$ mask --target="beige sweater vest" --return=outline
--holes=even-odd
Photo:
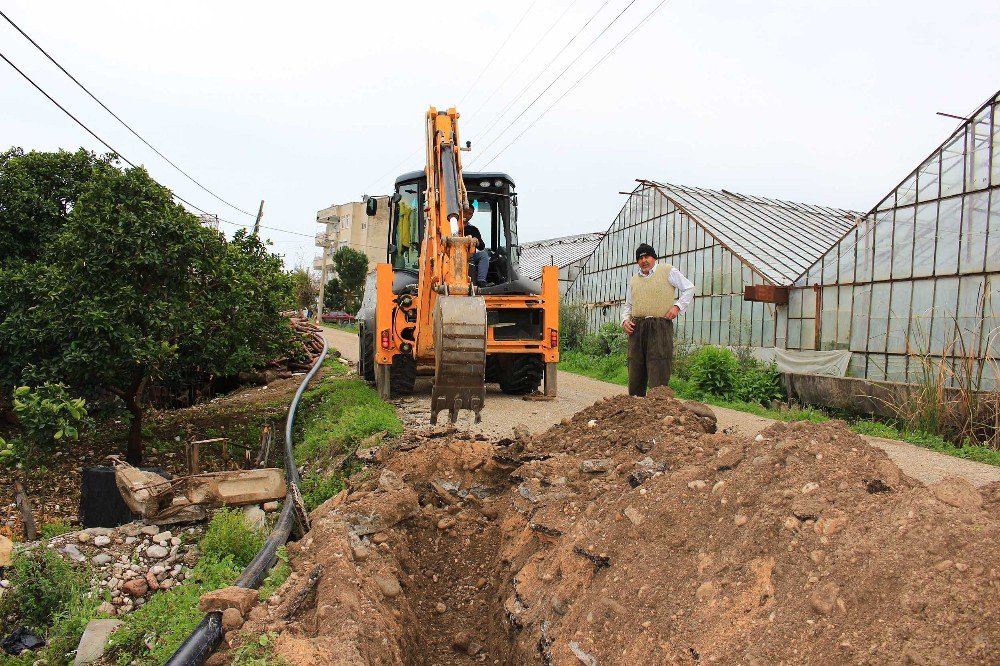
[[[676,300],[676,291],[669,281],[669,277],[672,267],[668,264],[659,264],[651,276],[645,278],[636,273],[631,279],[632,317],[664,317]]]

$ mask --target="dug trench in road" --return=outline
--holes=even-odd
[[[477,425],[469,415],[461,416],[457,425],[461,430],[494,438],[509,437],[516,432],[538,433],[604,398],[626,393],[626,387],[596,380],[566,372],[561,372],[559,397],[550,402],[532,402],[501,393],[496,386],[488,384],[486,406],[482,413],[482,422]],[[864,436],[867,442],[884,450],[905,473],[925,483],[934,483],[949,475],[959,476],[978,486],[1000,481],[1000,468],[943,454],[900,441]],[[429,425],[430,378],[419,378],[413,397],[396,400],[400,418],[409,429]],[[713,407],[720,431],[752,437],[774,424],[774,420],[730,409]],[[340,350],[345,358],[353,364],[357,363],[357,336],[349,332],[323,327],[323,333],[332,347]]]

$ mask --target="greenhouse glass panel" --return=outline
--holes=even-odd
[[[965,156],[965,134],[959,134],[942,149],[941,154],[941,197],[962,193],[963,189]]]
[[[916,216],[914,236],[915,240],[913,256],[913,277],[929,276],[933,274],[934,266],[935,240],[937,229],[937,202],[919,205],[916,210]]]
[[[953,353],[956,333],[953,317],[958,296],[959,279],[955,278],[941,278],[936,281],[935,288],[935,302],[931,327],[931,334],[929,351],[933,354]]]
[[[959,273],[981,272],[984,268],[987,242],[989,192],[979,192],[968,195],[963,198],[962,232],[959,262]]]
[[[992,359],[991,364],[1000,362],[1000,275],[994,275],[987,276],[987,296],[985,305],[984,332],[981,346],[982,350],[982,356]]]
[[[853,295],[854,287],[839,287],[839,296],[837,330],[836,348],[841,349],[849,349],[852,324]]]
[[[990,109],[988,107],[978,114],[966,128],[967,134],[966,138],[968,147],[967,156],[966,172],[967,176],[966,191],[982,189],[989,186],[990,170]]]
[[[857,377],[861,378],[865,377],[866,369],[866,361],[867,357],[865,354],[853,353],[849,361],[847,372],[847,376],[852,377]]]
[[[775,306],[771,304],[759,304],[761,307],[761,312],[754,321],[752,335],[759,336],[761,341],[759,344],[766,347],[775,347]],[[760,326],[756,323],[761,322]]]
[[[838,295],[836,287],[828,287],[823,289],[822,294],[822,302],[821,325],[820,333],[821,337],[821,349],[825,350],[834,349],[836,345],[838,314],[838,304],[837,299]]]
[[[909,343],[913,350],[928,350],[929,342],[933,313],[934,295],[934,280],[920,280],[913,283],[910,311],[910,324]]]
[[[815,319],[812,318],[806,319],[805,318],[801,320],[801,342],[800,349],[807,350],[815,350]]]
[[[894,225],[890,215],[885,220],[877,224],[874,233],[874,258],[872,280],[885,280],[890,278],[893,258],[893,231]]]
[[[986,251],[986,272],[996,272],[1000,271],[1000,253],[996,249],[1000,244],[1000,190],[995,189],[990,192],[990,205],[986,249],[993,247],[993,251]]]
[[[991,181],[993,186],[1000,186],[1000,104],[995,103],[993,108],[992,145],[992,172]]]
[[[785,308],[780,308],[775,311],[775,346],[778,348],[791,348],[787,343],[787,336],[788,318]]]
[[[888,356],[886,363],[886,377],[887,381],[902,382],[907,382],[906,361],[906,356]]]
[[[955,275],[958,271],[959,238],[961,229],[962,198],[954,198],[941,201],[939,205],[938,220],[937,246],[935,256],[935,275]]]
[[[788,349],[795,350],[802,349],[801,340],[801,336],[802,320],[789,318],[787,323],[788,327],[788,336],[786,346]]]
[[[858,238],[858,230],[854,228],[838,245],[839,277],[839,282],[848,283],[855,281],[856,254]]]
[[[897,209],[894,225],[894,232],[891,265],[893,279],[908,278],[912,275],[912,261],[914,234],[913,208]]]
[[[802,314],[802,294],[805,289],[791,289],[789,293],[789,302],[786,309],[789,318],[801,318]]]
[[[968,276],[960,279],[958,304],[956,317],[957,335],[955,353],[965,355],[971,352],[978,355],[980,350],[984,324],[983,307],[988,296],[985,292],[986,281],[984,276]]]
[[[867,378],[878,381],[882,381],[886,380],[886,358],[884,354],[867,354]]]
[[[897,202],[896,206],[902,206],[915,203],[916,199],[916,174],[914,173],[907,177],[905,181],[899,186],[896,192]]]
[[[871,307],[868,337],[868,351],[883,352],[886,348],[886,341],[888,330],[888,314],[890,306],[890,283],[877,283],[872,285]]]
[[[939,155],[936,154],[931,158],[922,166],[918,175],[918,201],[922,203],[939,198],[940,167],[939,162]]]
[[[815,317],[816,309],[816,295],[812,288],[799,290],[801,291],[801,316],[803,319]]]
[[[908,327],[910,318],[910,311],[912,287],[912,282],[892,282],[891,289],[891,306],[890,304],[886,352],[902,354],[906,352]]]

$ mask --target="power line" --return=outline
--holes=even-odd
[[[532,80],[520,90],[517,94],[492,121],[483,132],[483,136],[487,136],[490,131],[507,113],[510,109],[531,87],[565,51],[590,24],[611,0],[605,0],[597,10],[590,17],[550,60],[543,66]]]
[[[548,36],[555,28],[566,14],[580,0],[573,0],[547,29],[543,30],[542,34],[532,47],[514,67],[510,70],[505,78],[500,83],[495,86],[491,86],[491,92],[470,115],[475,116],[496,93],[500,89],[501,89],[520,68],[541,44],[546,40]]]
[[[512,140],[483,166],[484,169],[495,160],[518,140],[535,124],[543,117],[559,102],[602,63],[625,41],[630,37],[661,8],[673,0],[661,0],[646,16],[609,50],[590,68]]]
[[[1,52],[0,57],[45,97],[95,139],[131,167],[138,168],[136,164],[123,155],[106,141],[98,135],[49,94]],[[184,204],[206,215],[213,214],[188,201],[168,188],[164,188],[175,198]],[[309,234],[260,225],[264,228],[285,233],[307,237],[313,237]],[[248,226],[226,220],[219,217],[219,221],[238,226]]]
[[[99,99],[85,86],[70,73],[43,48],[1,10],[0,15],[37,49],[89,96],[144,144],[174,168],[203,190],[221,202],[239,212],[252,217],[254,215],[229,202],[210,190],[182,169],[140,135],[128,124]]]
[[[468,95],[474,90],[476,85],[483,75],[489,68],[514,34],[531,11],[538,0],[532,0],[530,5],[512,29],[485,66],[484,66],[466,92],[459,101],[459,106],[463,102]]]

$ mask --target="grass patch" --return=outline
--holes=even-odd
[[[291,568],[288,557],[286,546],[280,546],[277,550],[276,554],[277,560],[275,564],[268,573],[258,592],[260,601],[264,601],[274,594],[274,593],[287,579],[291,573]]]
[[[344,476],[338,472],[323,474],[311,470],[303,476],[300,490],[306,509],[311,512],[327,500],[342,491],[345,486]]]
[[[271,633],[266,633],[234,649],[232,655],[231,666],[284,666],[288,663],[274,654],[274,641],[278,635]]]
[[[75,530],[76,529],[64,520],[57,520],[45,523],[41,528],[41,537],[46,540]]]
[[[329,322],[322,322],[321,326],[328,328],[334,329],[357,334],[359,330],[359,326],[355,323],[351,324],[344,324]]]
[[[951,442],[939,435],[923,432],[908,432],[886,423],[868,420],[856,421],[850,425],[851,429],[859,434],[906,442],[952,456],[996,466],[1000,466],[1000,450],[989,447],[968,442],[960,445]]]
[[[565,350],[560,353],[559,368],[564,371],[620,385],[627,386],[628,382],[627,359],[626,354],[609,354],[602,356],[593,356],[580,351],[572,350]]]
[[[243,511],[236,509],[222,509],[215,514],[199,544],[203,558],[213,559],[219,562],[229,557],[236,566],[242,569],[248,565],[267,541],[263,531],[251,528],[246,523]]]

